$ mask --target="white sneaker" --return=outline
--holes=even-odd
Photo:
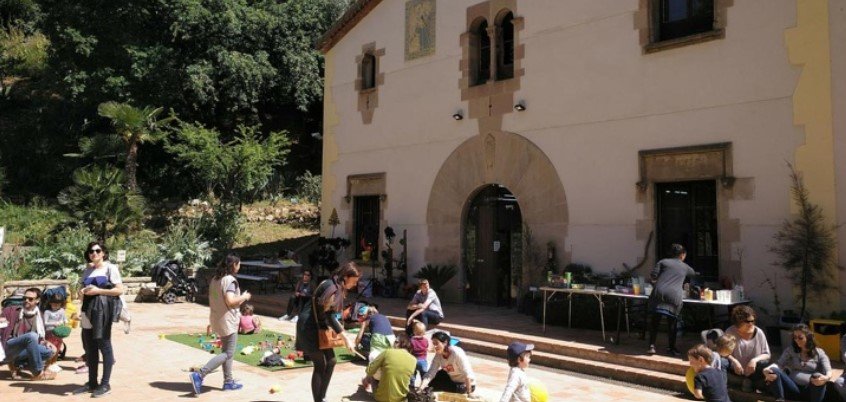
[[[289,319],[289,317],[286,313],[286,315],[284,315],[280,317],[279,318],[280,321],[285,321]]]
[[[298,319],[298,316],[294,316],[291,320],[290,318],[290,322],[295,323],[297,323]]]

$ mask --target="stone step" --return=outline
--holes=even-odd
[[[647,357],[643,356],[613,353],[595,345],[560,340],[497,330],[482,329],[454,324],[442,323],[437,326],[462,340],[469,339],[507,346],[511,342],[517,340],[527,343],[534,343],[536,351],[582,359],[610,363],[616,365],[638,367],[667,374],[684,375],[689,367],[687,362],[679,358],[675,358],[660,356]],[[393,325],[400,326],[404,325],[405,319],[398,317],[390,317]]]

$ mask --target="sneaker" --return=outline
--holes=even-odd
[[[75,369],[75,373],[78,374],[88,373],[88,369],[87,365],[84,364],[79,366]]]
[[[292,323],[297,323],[298,319],[298,316],[294,316],[290,321]]]
[[[92,397],[94,398],[98,398],[106,395],[110,393],[111,391],[110,385],[106,384],[105,385],[101,384],[101,385],[95,388],[92,393]]]
[[[95,391],[95,387],[93,387],[87,384],[77,388],[72,391],[72,395],[78,395],[86,393],[92,393]]]
[[[131,320],[126,320],[128,321],[123,321],[123,329],[125,334],[129,334],[131,329]]]
[[[201,374],[197,372],[191,372],[189,375],[189,379],[191,382],[193,389],[195,395],[199,395],[202,392],[203,378]]]
[[[233,380],[234,381],[230,381],[224,382],[223,389],[223,391],[234,391],[239,390],[243,388],[243,384],[240,383]]]
[[[654,345],[650,345],[649,348],[646,353],[650,355],[652,355],[656,354],[656,350]]]
[[[280,321],[285,321],[289,319],[290,318],[288,314],[284,315],[280,317],[279,318]]]

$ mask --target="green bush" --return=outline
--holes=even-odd
[[[16,247],[0,256],[0,284],[1,284],[7,281],[20,280],[28,278],[32,265],[27,261],[26,257],[27,253],[26,249]]]
[[[27,260],[32,264],[32,268],[26,275],[26,279],[68,279],[75,283],[81,273],[81,266],[86,263],[83,254],[89,242],[95,239],[94,235],[88,228],[81,226],[64,228],[55,235],[43,240],[33,247],[27,255]]]
[[[431,288],[437,292],[439,292],[443,286],[457,274],[457,267],[454,265],[436,265],[428,264],[421,268],[414,276],[415,278],[422,279],[427,279]]]
[[[197,223],[197,229],[201,237],[209,240],[211,247],[217,251],[222,251],[230,249],[236,242],[243,232],[243,217],[237,207],[225,204],[215,205],[213,212],[201,216]]]
[[[121,273],[124,277],[139,276],[146,276],[150,268],[162,258],[156,243],[157,239],[157,235],[153,232],[145,229],[127,234],[118,235],[112,238],[107,241],[107,247],[110,252],[110,259],[120,266]],[[115,262],[117,250],[126,250],[126,260],[121,263]]]
[[[107,239],[114,234],[127,233],[139,228],[143,217],[144,207],[144,199],[139,194],[126,190],[123,172],[111,166],[91,166],[78,169],[73,174],[74,185],[62,190],[57,199],[74,217],[90,226],[99,239]]]
[[[30,206],[22,206],[13,204],[9,202],[0,200],[0,225],[6,226],[6,243],[16,244],[28,246],[44,242],[50,235],[69,221],[68,215],[54,208],[34,204]]]
[[[27,35],[23,28],[16,27],[12,27],[8,30],[0,29],[0,69],[12,74],[21,76],[32,77],[38,76],[42,74],[46,68],[47,63],[47,53],[50,42],[42,33],[36,32],[31,35]]]
[[[176,260],[181,262],[185,268],[199,269],[205,266],[207,262],[211,260],[212,256],[212,251],[210,243],[203,238],[200,233],[199,222],[190,220],[179,220],[168,227],[167,232],[162,236],[158,245],[158,250],[163,260]]]
[[[298,189],[297,190],[297,196],[303,200],[318,204],[321,198],[322,175],[313,175],[310,171],[306,171],[303,175],[297,178]]]

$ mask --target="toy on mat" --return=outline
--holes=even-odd
[[[279,384],[276,384],[272,385],[269,391],[272,395],[273,394],[281,392],[281,387]]]

